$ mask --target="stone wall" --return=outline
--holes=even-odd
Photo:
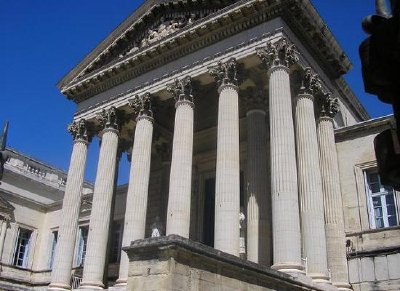
[[[132,242],[131,246],[124,249],[128,254],[130,260],[128,285],[127,290],[139,290],[143,291],[152,290],[184,291],[199,290],[252,290],[256,291],[279,290],[330,290],[322,285],[317,286],[301,276],[295,278],[291,276],[250,262],[181,237],[174,235],[165,237],[153,238]]]

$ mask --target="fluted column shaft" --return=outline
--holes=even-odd
[[[215,205],[215,225],[214,246],[215,248],[233,255],[239,256],[239,223],[240,201],[240,172],[239,149],[239,119],[238,96],[238,87],[230,84],[226,84],[219,87],[218,125],[217,143],[216,182]]]
[[[8,224],[7,220],[2,220],[1,223],[0,241],[0,261],[1,261],[3,249],[4,247],[5,238],[7,230],[7,224]]]
[[[297,148],[299,190],[300,204],[301,224],[303,248],[303,256],[307,258],[307,275],[311,277],[315,282],[326,283],[330,280],[327,268],[326,245],[324,218],[324,211],[319,156],[318,143],[314,110],[314,97],[310,94],[298,94],[297,100],[295,117]]]
[[[83,139],[77,139],[74,142],[66,186],[61,213],[61,221],[58,232],[58,237],[50,285],[49,290],[55,289],[58,290],[70,290],[71,273],[73,262],[78,224],[79,213],[81,202],[81,196],[87,157],[88,142]]]
[[[342,200],[341,194],[337,152],[335,144],[333,121],[331,117],[321,117],[318,121],[318,136],[320,155],[320,163],[321,169],[324,200],[325,222],[325,227],[327,246],[327,254],[328,266],[331,272],[331,280],[333,284],[341,290],[350,290],[350,286],[348,282],[348,272],[346,255]]]
[[[190,221],[191,195],[192,169],[193,143],[193,128],[194,114],[193,110],[194,106],[193,102],[186,100],[179,100],[176,104],[176,109],[174,131],[171,166],[170,174],[169,193],[167,215],[167,219],[166,234],[176,234],[189,239]]]
[[[129,246],[132,240],[143,239],[145,236],[146,217],[150,172],[153,127],[153,118],[149,116],[139,116],[137,119],[134,141],[132,152],[130,174],[127,196],[124,229],[122,246]],[[127,284],[129,261],[127,254],[121,250],[121,257],[118,284]]]
[[[301,241],[298,200],[297,170],[296,165],[295,138],[292,111],[292,103],[290,87],[289,71],[286,66],[279,65],[272,67],[269,71],[270,76],[269,81],[269,91],[270,129],[271,155],[271,181],[272,203],[273,229],[273,243],[274,263],[273,268],[286,272],[295,272],[302,269],[301,262]]]
[[[247,259],[251,261],[269,266],[271,264],[272,244],[271,214],[270,207],[271,200],[267,187],[267,137],[266,114],[265,110],[257,109],[252,109],[247,112],[247,203]]]
[[[93,196],[93,200],[90,221],[86,255],[85,259],[82,284],[80,288],[85,289],[100,289],[104,288],[103,279],[103,273],[105,265],[109,229],[110,221],[110,217],[113,193],[114,188],[118,142],[119,131],[112,128],[106,128],[103,132],[96,177]]]

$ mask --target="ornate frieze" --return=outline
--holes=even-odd
[[[96,118],[100,123],[101,127],[105,130],[110,129],[119,130],[120,119],[118,115],[117,109],[113,106],[108,109],[103,109],[100,114],[98,114]]]
[[[146,93],[141,95],[137,95],[132,99],[129,100],[129,106],[133,109],[134,113],[138,118],[145,117],[151,117],[153,116],[152,105],[152,97],[150,93],[146,92]]]
[[[238,84],[237,69],[238,65],[236,60],[235,58],[231,58],[226,62],[222,63],[224,62],[219,61],[216,66],[210,67],[208,69],[209,74],[214,78],[218,85],[218,86],[227,85],[233,85],[237,86]]]
[[[306,94],[313,95],[314,97],[318,94],[322,93],[322,82],[319,76],[313,72],[311,68],[308,67],[304,69],[304,75],[302,81],[302,85],[300,91],[301,94]]]
[[[339,103],[338,98],[331,96],[333,95],[329,92],[325,93],[321,99],[321,110],[320,115],[321,117],[325,117],[334,118],[336,114],[340,111],[340,107]]]
[[[288,40],[284,36],[274,43],[270,42],[267,42],[266,46],[257,49],[257,55],[262,61],[265,66],[269,69],[276,66],[284,66],[288,68],[290,67],[299,61],[299,52],[294,44],[290,44]]]
[[[194,101],[192,93],[192,80],[190,76],[187,76],[182,79],[175,79],[175,80],[172,84],[168,84],[167,87],[167,91],[172,94],[176,102],[184,101],[188,101],[193,103]]]
[[[73,140],[76,141],[80,140],[84,141],[89,142],[91,138],[91,135],[88,134],[88,124],[85,119],[80,119],[79,121],[75,121],[68,126],[68,132],[70,132],[73,137]]]
[[[256,109],[260,109],[266,111],[267,105],[267,98],[266,94],[263,89],[258,89],[255,87],[250,87],[245,90],[241,96],[244,96],[241,100],[243,104],[246,109],[246,111],[248,111]]]

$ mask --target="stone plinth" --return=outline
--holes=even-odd
[[[132,242],[131,246],[124,248],[130,260],[127,290],[172,290],[176,291],[205,290],[327,290],[324,286],[318,286],[312,283],[308,284],[299,278],[295,278],[287,274],[247,261],[204,245],[176,235],[145,239]]]

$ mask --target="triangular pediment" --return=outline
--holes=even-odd
[[[138,8],[123,22],[102,42],[80,63],[59,82],[58,86],[61,90],[70,83],[77,81],[111,63],[144,49],[170,36],[215,12],[238,1],[239,0],[200,0],[196,1],[190,0],[175,1],[169,0],[147,0]]]

